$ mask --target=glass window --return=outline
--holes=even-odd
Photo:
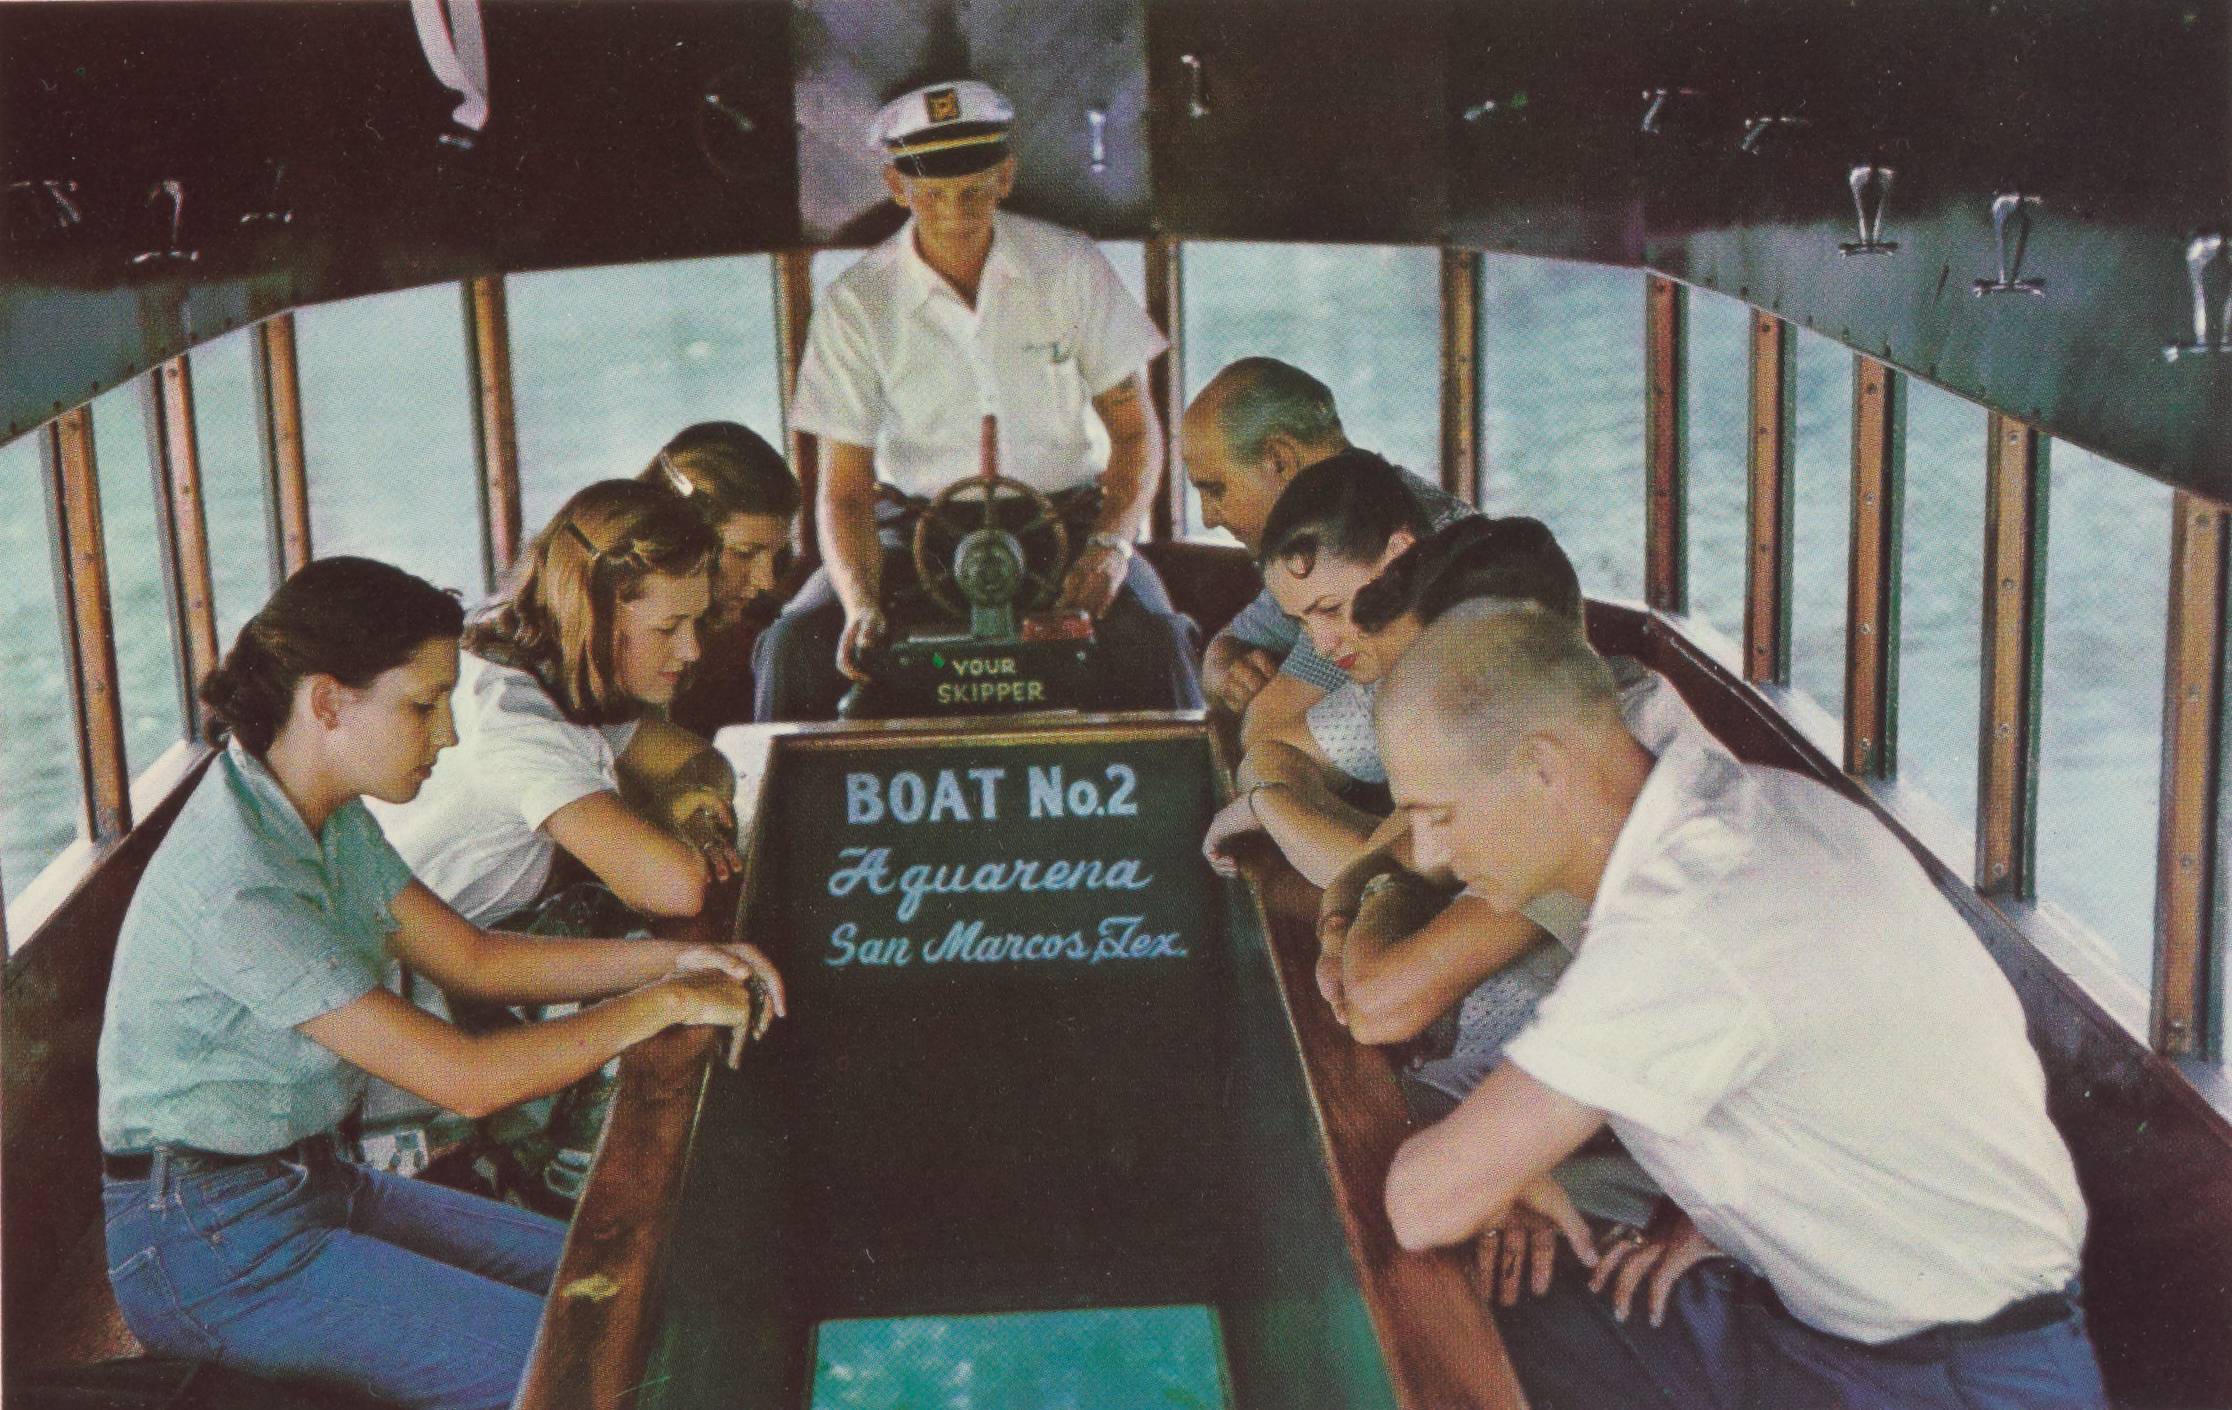
[[[172,630],[155,518],[157,509],[140,380],[97,397],[91,404],[128,774],[135,777],[187,734],[178,679],[179,655]]]
[[[1594,595],[1640,600],[1644,541],[1642,279],[1640,272],[1519,256],[1489,255],[1484,262],[1481,329],[1485,499],[1493,513],[1533,515],[1550,526],[1576,566],[1584,590]]]
[[[251,330],[241,330],[195,350],[191,357],[206,518],[220,652],[230,647],[244,622],[266,601],[272,590],[268,495],[257,424],[259,413],[253,390]]]
[[[465,327],[458,286],[436,285],[303,309],[297,316],[304,427],[315,548],[321,556],[362,555],[390,562],[443,587],[461,590],[469,602],[482,597],[481,530]]]
[[[507,280],[525,532],[533,535],[574,491],[598,479],[634,477],[670,437],[689,424],[709,420],[736,420],[781,445],[781,426],[771,258],[746,256],[516,275]]]
[[[8,592],[0,595],[0,693],[0,881],[11,903],[78,834],[81,797],[65,650],[51,574],[52,564],[38,433],[29,433],[0,447],[0,560],[10,565]]]
[[[1690,613],[1740,644],[1743,632],[1747,558],[1750,310],[1743,302],[1694,288],[1687,297],[1687,472],[1688,476],[1687,561]]]
[[[1110,261],[1125,286],[1144,309],[1146,296],[1145,283],[1145,245],[1141,242],[1125,242],[1105,241],[1100,243],[1101,252]]]
[[[1836,716],[1842,716],[1849,580],[1853,359],[1849,349],[1793,326],[1796,440],[1792,472],[1792,685]]]
[[[811,1402],[815,1410],[886,1410],[922,1406],[1056,1406],[1076,1410],[1127,1410],[1140,1406],[1225,1407],[1222,1346],[1213,1313],[1202,1307],[1167,1307],[826,1322],[816,1330],[816,1370]]]
[[[1219,369],[1244,356],[1267,355],[1291,362],[1330,386],[1349,439],[1433,481],[1439,481],[1440,256],[1432,249],[1192,242],[1184,247],[1186,394],[1189,402]],[[1188,492],[1184,525],[1199,524],[1198,505]]]
[[[1942,804],[1962,829],[1972,832],[1976,815],[1981,666],[1980,661],[1987,415],[1982,408],[1920,381],[1909,379],[1899,610],[1897,772],[1902,781]],[[1966,875],[1973,859],[1955,856],[1946,860]]]
[[[857,262],[866,251],[852,248],[822,248],[815,251],[811,261],[811,276],[817,303],[831,282]]]
[[[2168,487],[2072,446],[2055,444],[2051,456],[2037,824],[2037,875],[2040,898],[2061,903],[2107,941],[2120,969],[2144,987],[2151,984],[2163,685],[2172,493]]]

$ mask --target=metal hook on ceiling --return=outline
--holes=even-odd
[[[1899,242],[1881,240],[1883,218],[1896,169],[1863,163],[1851,169],[1848,180],[1854,203],[1859,238],[1855,241],[1839,243],[1840,256],[1891,254],[1898,250]],[[1872,211],[1867,201],[1867,194],[1872,188],[1875,197]]]
[[[184,203],[183,183],[175,179],[164,179],[149,190],[145,203],[151,205],[166,199],[169,204],[169,236],[167,248],[143,252],[132,257],[130,264],[135,267],[151,264],[191,263],[199,260],[199,251],[182,248],[180,240]]]
[[[280,204],[280,193],[286,170],[285,164],[274,162],[268,202],[263,209],[245,211],[239,216],[238,223],[242,225],[278,224],[282,225],[291,224],[293,212]]]
[[[80,183],[70,179],[24,179],[10,182],[6,189],[9,195],[29,196],[37,206],[41,219],[50,222],[53,230],[66,231],[83,224],[83,211],[76,198]]]
[[[1739,150],[1750,155],[1761,155],[1763,141],[1770,132],[1781,131],[1787,132],[1810,124],[1804,117],[1793,115],[1763,115],[1746,119],[1744,132],[1738,143]]]
[[[1180,56],[1179,63],[1188,70],[1190,80],[1187,107],[1188,118],[1197,120],[1210,116],[1205,68],[1201,59],[1193,53],[1187,53]]]
[[[2164,360],[2174,363],[2182,358],[2232,351],[2232,278],[2227,279],[2225,299],[2218,318],[2217,335],[2213,340],[2209,333],[2210,301],[2208,295],[2208,277],[2227,246],[2223,232],[2211,230],[2195,235],[2188,242],[2185,258],[2192,301],[2192,343],[2166,345],[2163,350]]]
[[[450,116],[458,129],[441,134],[440,142],[470,150],[476,135],[484,130],[490,116],[488,61],[479,0],[411,0],[412,15],[423,56],[436,79],[462,99]]]
[[[1701,90],[1684,86],[1645,89],[1642,94],[1646,106],[1641,120],[1640,131],[1647,135],[1659,136],[1673,100],[1703,96]]]
[[[2046,282],[2041,278],[2022,278],[2022,270],[2030,227],[2029,209],[2042,204],[2040,197],[2009,189],[1996,195],[1991,207],[1998,257],[1998,277],[1994,279],[1979,278],[1973,282],[1973,293],[1980,298],[1990,294],[2021,293],[2043,298]]]

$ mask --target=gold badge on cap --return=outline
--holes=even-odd
[[[924,95],[926,114],[929,121],[933,123],[955,122],[961,115],[961,105],[956,90],[950,87],[931,90]]]

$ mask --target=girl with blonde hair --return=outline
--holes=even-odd
[[[459,738],[414,804],[380,812],[392,840],[428,884],[476,924],[519,914],[541,897],[561,849],[588,869],[624,907],[647,916],[686,917],[700,910],[708,881],[725,877],[736,864],[729,817],[700,817],[688,842],[622,801],[617,764],[643,718],[668,706],[700,656],[699,623],[710,603],[709,571],[718,542],[701,517],[673,494],[633,480],[594,483],[574,495],[534,539],[503,596],[468,625],[454,702]]]
[[[629,479],[593,483],[570,498],[524,553],[504,594],[468,624],[452,706],[459,743],[443,754],[416,800],[375,810],[395,847],[428,887],[474,924],[559,936],[641,933],[649,918],[693,916],[703,907],[708,886],[737,870],[734,811],[726,786],[691,793],[679,816],[652,816],[623,798],[620,762],[643,723],[668,708],[700,656],[699,623],[710,605],[710,571],[719,541],[700,515],[668,489]],[[483,1137],[510,1152],[522,1187],[564,1203],[579,1193],[609,1094],[609,1079],[570,1089],[553,1118],[546,1110],[510,1111],[483,1125]],[[468,1026],[506,1023],[501,1011],[475,1011],[452,1000],[449,1008]],[[561,851],[589,877],[571,885],[553,886]]]

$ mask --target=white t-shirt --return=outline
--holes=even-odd
[[[974,310],[923,260],[915,246],[912,220],[832,282],[814,312],[790,410],[793,429],[875,450],[879,477],[905,493],[928,496],[980,469],[981,417],[996,416],[1000,472],[1048,493],[1089,483],[1105,466],[1108,442],[1090,401],[1138,372],[1168,345],[1091,238],[1044,222],[1000,211]]]
[[[558,846],[542,827],[548,816],[582,797],[617,789],[616,761],[634,734],[635,722],[599,727],[571,723],[533,675],[466,652],[451,700],[459,742],[440,755],[431,777],[414,801],[403,806],[369,802],[392,844],[426,885],[467,919],[484,927],[514,914],[537,899],[549,876]]]
[[[1799,1320],[1829,1333],[1878,1344],[1940,1323],[1978,1320],[2025,1296],[2062,1288],[2076,1274],[2087,1216],[2067,1150],[2045,1112],[2043,1075],[2014,992],[1981,944],[1900,841],[1863,808],[1794,773],[1737,762],[1694,718],[1673,690],[1658,690],[1636,736],[1659,757],[1616,842],[1573,963],[1505,1056],[1544,1084],[1606,1113],[1623,1143],[1721,1249],[1760,1271]]]

